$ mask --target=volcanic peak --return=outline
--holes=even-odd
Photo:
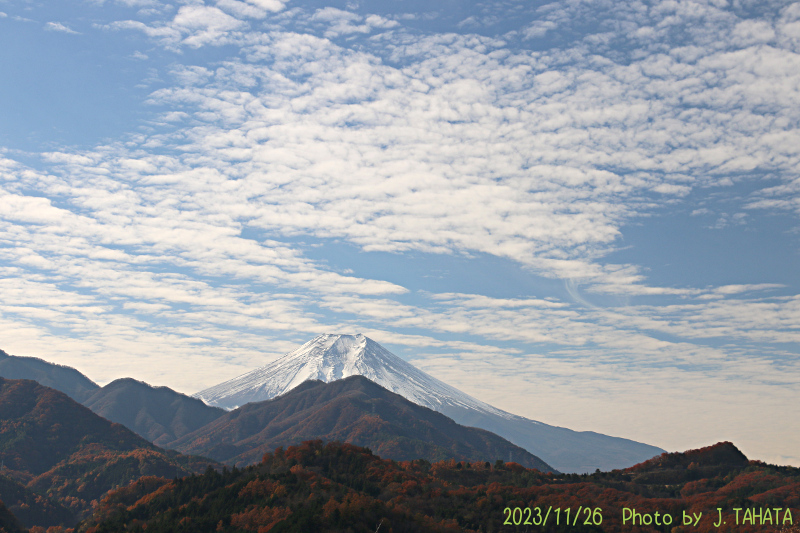
[[[195,395],[210,405],[232,409],[249,402],[261,401],[282,395],[309,379],[329,382],[355,375],[361,375],[417,404],[439,411],[446,405],[457,405],[505,417],[513,416],[472,397],[432,377],[384,348],[379,344],[363,335],[322,334],[273,362],[228,381],[199,392]]]

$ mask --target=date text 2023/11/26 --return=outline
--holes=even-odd
[[[704,517],[704,513],[683,511],[681,516],[674,516],[670,513],[654,512],[641,513],[635,509],[622,508],[622,524],[634,526],[660,526],[681,525],[685,527],[698,527],[701,521],[713,520],[713,526],[717,528],[730,523],[735,525],[784,526],[794,525],[794,517],[791,508],[733,508],[729,512],[717,507],[716,513],[710,513]],[[603,521],[603,510],[598,507],[593,508],[580,506],[578,509],[545,507],[528,507],[506,507],[503,512],[505,519],[502,525],[530,525],[543,527],[547,525],[588,526],[600,526]]]

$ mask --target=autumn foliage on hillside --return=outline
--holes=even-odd
[[[21,522],[29,527],[36,525],[44,527],[60,525],[71,526],[110,490],[126,485],[143,476],[175,477],[203,471],[210,461],[181,455],[177,452],[161,450],[124,427],[105,420],[60,392],[27,380],[0,379],[0,498]]]
[[[207,425],[173,442],[171,446],[183,453],[201,455],[232,465],[248,465],[257,463],[263,455],[279,446],[295,445],[307,440],[341,441],[370,448],[382,457],[399,461],[423,458],[432,462],[449,459],[473,461],[512,457],[525,466],[546,471],[554,468],[526,450],[488,431],[460,425],[442,414],[414,403],[361,376],[352,376],[328,383],[308,381],[283,396],[267,401],[247,404],[218,418]]]
[[[528,469],[514,463],[458,462],[452,460],[432,464],[423,460],[399,462],[380,459],[365,448],[316,440],[266,454],[259,465],[170,480],[147,477],[106,497],[98,506],[93,517],[80,525],[78,531],[86,533],[125,532],[287,532],[291,531],[346,532],[379,532],[605,531],[744,532],[794,530],[800,515],[800,469],[747,461],[730,442],[684,454],[669,454],[627,470],[585,475],[556,475]],[[715,528],[719,507],[726,511],[778,507],[788,511],[793,523],[785,523],[786,511],[780,512],[781,523],[734,524],[732,520]],[[668,513],[674,522],[668,526],[623,523],[624,509],[634,509],[641,514]],[[525,519],[524,513],[513,515],[513,509],[551,510],[548,524],[514,525],[515,518]],[[682,526],[683,513],[703,517],[692,527]],[[555,523],[555,509],[561,509],[559,524]],[[567,525],[566,509],[571,513]]]

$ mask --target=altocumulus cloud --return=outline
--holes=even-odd
[[[756,190],[744,200],[748,214],[800,211],[797,176],[800,160],[800,10],[797,3],[774,2],[758,16],[754,6],[701,1],[557,3],[528,7],[526,22],[489,32],[501,17],[481,12],[446,32],[421,31],[410,17],[332,8],[312,9],[275,0],[192,2],[139,19],[108,21],[105,30],[141,32],[162,48],[179,52],[215,48],[217,60],[206,62],[176,54],[169,85],[152,92],[149,103],[169,109],[152,130],[88,151],[43,153],[43,170],[8,159],[0,160],[0,219],[3,284],[2,325],[19,332],[15,345],[20,353],[56,354],[64,362],[97,368],[98,380],[132,374],[191,392],[252,367],[252,352],[278,355],[315,332],[359,329],[382,341],[415,348],[415,362],[441,378],[515,412],[520,410],[512,395],[537,394],[540,401],[521,414],[683,448],[708,443],[703,439],[732,438],[766,459],[800,462],[788,445],[798,430],[791,395],[800,382],[796,352],[800,306],[781,284],[761,283],[696,287],[652,285],[641,265],[606,262],[627,224],[686,201],[693,192],[745,183]],[[574,290],[575,300],[491,297],[479,291],[413,294],[399,282],[346,273],[308,256],[308,246],[343,241],[366,252],[480,254],[504,258],[533,272],[625,303],[606,307],[591,305]],[[746,420],[731,429],[731,418]],[[192,364],[193,376],[179,370]]]

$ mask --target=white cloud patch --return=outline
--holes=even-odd
[[[748,216],[746,213],[736,213],[734,214],[722,213],[711,227],[713,229],[723,229],[732,226],[737,226],[746,225]]]
[[[772,25],[766,21],[746,20],[739,23],[734,27],[733,36],[733,42],[740,46],[744,47],[759,44],[765,44],[773,42],[776,37],[776,33]]]
[[[115,0],[116,3],[130,7],[150,7],[159,5],[161,3],[156,0]]]
[[[525,39],[535,39],[544,37],[548,31],[556,29],[558,26],[554,21],[535,21],[523,29],[522,33]]]
[[[81,33],[74,30],[59,22],[47,22],[45,25],[45,30],[77,35]]]
[[[168,22],[151,26],[141,22],[131,20],[115,22],[107,26],[111,29],[131,29],[141,31],[150,37],[160,41],[169,48],[174,48],[180,45],[195,48],[207,45],[218,46],[230,43],[232,39],[240,35],[240,31],[249,27],[246,22],[228,14],[216,7],[201,5],[185,5],[180,7],[172,20]]]
[[[395,20],[388,19],[378,15],[370,14],[365,17],[365,23],[372,28],[387,29],[395,28],[400,26],[399,22]]]
[[[281,11],[285,7],[284,2],[276,0],[250,0],[246,2],[235,0],[218,0],[216,4],[218,7],[226,11],[237,18],[246,18],[263,19],[270,13]]]
[[[324,23],[327,27],[324,33],[325,37],[331,38],[354,33],[363,33],[365,34],[370,32],[370,25],[363,22],[363,17],[354,13],[331,7],[326,7],[316,11],[311,18],[311,21]]]
[[[229,31],[245,28],[244,23],[227,15],[215,7],[189,5],[180,7],[172,23],[172,27],[184,34],[189,34],[183,41],[187,46],[197,47],[207,44],[213,44],[219,42]]]
[[[731,285],[727,285],[719,287],[713,290],[715,293],[727,295],[753,291],[759,291],[782,288],[784,286],[780,284],[776,284],[762,283],[763,284]]]

